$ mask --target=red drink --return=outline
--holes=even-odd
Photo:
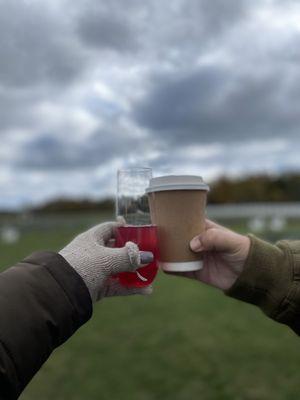
[[[157,260],[158,254],[157,237],[156,226],[152,225],[144,225],[140,226],[128,225],[118,227],[116,234],[116,247],[122,247],[129,241],[136,243],[141,251],[151,251],[154,256],[154,261],[146,266],[138,268],[137,272],[120,272],[117,276],[122,285],[130,287],[145,287],[152,283],[158,271]]]

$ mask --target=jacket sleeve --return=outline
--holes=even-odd
[[[276,321],[287,325],[300,335],[300,241],[281,241],[274,245],[259,239],[252,235],[249,235],[251,242],[250,250],[243,272],[232,287],[225,294],[238,299],[259,306],[265,314]]]
[[[92,316],[92,302],[87,288],[82,279],[66,261],[63,257],[58,254],[50,252],[38,252],[0,274],[0,399],[16,399],[30,380],[50,355],[54,349],[63,343],[83,324]]]

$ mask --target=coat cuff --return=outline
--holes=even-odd
[[[35,252],[25,259],[24,262],[41,265],[46,268],[66,295],[74,311],[73,314],[73,319],[77,329],[91,318],[93,309],[92,302],[88,289],[81,277],[67,261],[60,254],[49,251],[42,251],[40,252]]]

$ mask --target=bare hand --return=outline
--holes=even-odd
[[[250,249],[250,239],[246,236],[238,234],[228,229],[209,220],[206,221],[205,231],[192,239],[190,243],[190,248],[197,253],[203,252],[203,267],[201,270],[192,272],[175,272],[170,274],[182,276],[194,279],[223,290],[229,289],[234,283],[243,270],[244,265]]]

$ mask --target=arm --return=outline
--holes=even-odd
[[[239,277],[230,289],[226,291],[226,295],[242,300],[260,307],[264,313],[274,320],[287,325],[300,336],[300,241],[281,241],[274,245],[259,239],[251,235],[251,247],[242,272]]]
[[[0,314],[1,318],[0,339],[0,393],[7,396],[0,398],[15,399],[47,359],[53,350],[64,342],[83,324],[92,316],[92,304],[88,289],[80,277],[70,265],[58,254],[47,252],[33,254],[22,262],[0,274]]]
[[[274,245],[259,239],[252,235],[245,236],[236,233],[207,219],[205,231],[193,239],[190,244],[192,250],[199,253],[203,253],[204,266],[202,270],[195,272],[176,274],[192,278],[222,290],[227,295],[258,306],[267,315],[276,321],[290,326],[300,336],[300,241],[282,241]]]
[[[63,343],[83,324],[92,316],[92,303],[109,296],[151,293],[151,288],[127,288],[120,286],[118,279],[114,279],[110,276],[123,271],[133,271],[141,265],[151,261],[152,254],[147,252],[139,252],[138,248],[134,243],[128,242],[124,248],[110,248],[105,245],[114,236],[115,223],[106,223],[93,228],[77,237],[58,254],[51,252],[45,252],[35,253],[21,262],[0,274],[0,399],[16,399],[34,375],[51,354],[54,349]]]

